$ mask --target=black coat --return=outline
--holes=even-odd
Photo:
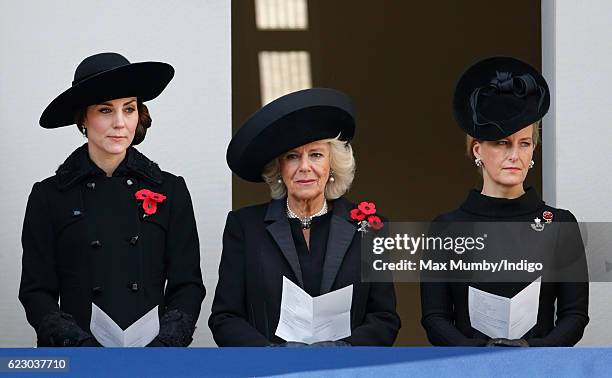
[[[541,287],[537,323],[523,338],[532,346],[572,346],[579,341],[589,320],[588,313],[588,302],[589,292],[585,254],[574,216],[569,211],[546,206],[534,189],[529,188],[524,195],[516,199],[507,199],[487,197],[476,191],[471,191],[468,197],[458,210],[436,217],[437,222],[533,222],[536,217],[542,219],[543,211],[551,211],[554,215],[554,222],[570,222],[568,229],[577,231],[565,237],[565,252],[571,251],[577,261],[576,269],[584,279],[579,282],[542,282]],[[486,344],[489,338],[479,331],[471,327],[468,303],[468,287],[472,286],[501,296],[512,297],[529,283],[511,282],[495,283],[491,282],[469,283],[422,282],[421,287],[422,323],[432,344],[442,346],[481,346]],[[521,240],[513,240],[520,244]]]
[[[36,329],[39,346],[68,346],[95,344],[89,330],[92,301],[124,329],[159,304],[160,333],[153,345],[189,345],[205,292],[200,271],[199,243],[190,195],[182,178],[160,170],[158,166],[132,147],[128,149],[126,157],[109,178],[92,162],[84,145],[76,150],[58,169],[55,175],[35,184],[28,200],[22,235],[23,254],[21,283],[19,297],[26,311],[28,321]],[[136,200],[135,193],[143,188],[166,195],[167,199],[158,204],[156,213],[145,216],[141,201]]]
[[[223,238],[223,249],[219,271],[219,278],[208,324],[218,346],[265,346],[284,341],[274,335],[279,321],[283,275],[304,289],[301,268],[285,210],[285,199],[229,212]],[[332,202],[333,210],[321,283],[321,294],[354,284],[351,313],[351,323],[352,335],[344,340],[353,345],[392,345],[400,327],[400,320],[395,310],[396,302],[393,284],[361,282],[360,236],[355,223],[349,219],[349,212],[354,206],[343,197]]]

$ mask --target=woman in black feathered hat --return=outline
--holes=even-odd
[[[132,63],[117,53],[101,53],[86,58],[77,67],[72,85],[49,104],[39,120],[43,128],[55,128],[76,124],[88,142],[75,150],[52,176],[34,185],[28,200],[22,235],[23,259],[19,298],[25,308],[28,321],[35,329],[39,346],[120,346],[125,344],[111,338],[97,320],[105,312],[123,331],[147,314],[150,326],[125,346],[186,346],[190,343],[205,292],[200,271],[199,243],[190,196],[183,179],[164,171],[132,146],[142,142],[152,121],[144,102],[156,98],[173,78],[174,70],[169,64],[157,62]]]
[[[369,230],[374,233],[383,225],[373,203],[363,202],[356,206],[343,197],[351,185],[355,171],[355,161],[350,143],[355,129],[352,103],[346,95],[331,89],[316,88],[291,93],[270,103],[251,116],[234,136],[228,147],[227,162],[233,172],[247,181],[268,183],[272,199],[269,203],[248,207],[230,212],[227,218],[223,239],[223,249],[219,271],[219,279],[208,323],[218,346],[283,346],[306,345],[306,339],[297,340],[277,335],[283,292],[283,276],[312,296],[317,296],[352,285],[352,303],[350,313],[350,333],[313,343],[318,346],[375,345],[392,345],[401,326],[396,310],[393,283],[361,283],[360,233]]]
[[[454,97],[454,113],[457,123],[467,134],[467,151],[483,178],[482,190],[472,190],[458,209],[437,217],[434,224],[440,230],[454,222],[475,222],[493,227],[493,222],[525,222],[512,224],[500,245],[512,254],[495,250],[468,257],[482,261],[483,257],[490,261],[495,256],[511,261],[521,255],[534,260],[542,258],[552,265],[544,265],[545,272],[498,274],[489,275],[485,282],[459,283],[435,282],[421,282],[422,323],[432,344],[447,346],[479,346],[490,345],[525,346],[571,346],[579,341],[588,322],[588,280],[584,249],[575,218],[569,211],[551,207],[545,204],[533,188],[524,188],[523,183],[529,171],[535,164],[534,151],[539,139],[540,120],[548,112],[550,97],[548,86],[542,75],[529,65],[516,59],[507,57],[494,57],[480,61],[469,68],[458,81]],[[542,276],[538,304],[527,309],[526,314],[537,314],[537,323],[515,338],[509,339],[493,332],[491,324],[485,325],[472,317],[478,312],[468,300],[470,287],[508,298],[512,298],[538,277]],[[561,265],[567,269],[562,276],[558,270]],[[506,277],[502,283],[493,282],[501,277]],[[493,244],[494,233],[486,242]],[[459,223],[455,223],[455,227],[466,230]],[[453,257],[465,259],[467,255]],[[534,251],[531,256],[524,251]]]

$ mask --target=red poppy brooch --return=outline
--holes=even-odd
[[[147,189],[141,189],[135,193],[136,200],[143,201],[142,206],[144,211],[146,215],[152,215],[156,213],[157,209],[157,205],[162,202],[167,198],[165,195],[151,191]]]
[[[359,226],[358,231],[365,233],[367,232],[367,228],[371,228],[375,230],[381,229],[384,225],[380,218],[376,214],[376,205],[372,202],[364,202],[359,203],[358,207],[350,211],[350,215],[351,219],[356,221],[358,226]]]

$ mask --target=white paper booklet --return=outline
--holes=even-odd
[[[284,276],[279,322],[275,334],[286,341],[301,342],[309,344],[321,341],[335,341],[351,335],[350,320],[350,315],[352,300],[353,285],[348,286],[316,297],[312,297],[302,289]]]
[[[493,294],[469,286],[468,299],[470,321],[472,327],[492,338],[498,338],[519,339],[525,334],[537,323],[537,319],[539,307],[539,299],[541,284],[541,276],[513,297],[509,298]]]
[[[90,329],[93,335],[99,343],[105,347],[143,347],[149,344],[159,333],[159,323],[158,306],[156,306],[146,314],[131,325],[124,331],[102,310],[96,304],[92,303],[92,311],[90,325]]]

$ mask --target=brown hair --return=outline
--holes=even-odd
[[[148,110],[147,106],[137,99],[138,123],[136,128],[132,145],[137,145],[143,141],[146,135],[147,129],[152,125],[152,119]],[[74,119],[78,129],[82,134],[84,129],[83,125],[87,110],[87,107],[76,110]]]
[[[475,159],[473,152],[473,147],[475,143],[481,141],[475,138],[474,138],[468,134],[466,137],[466,154],[470,159]],[[532,137],[534,148],[538,145],[540,138],[540,132],[541,120],[536,122],[535,121],[532,133]]]

